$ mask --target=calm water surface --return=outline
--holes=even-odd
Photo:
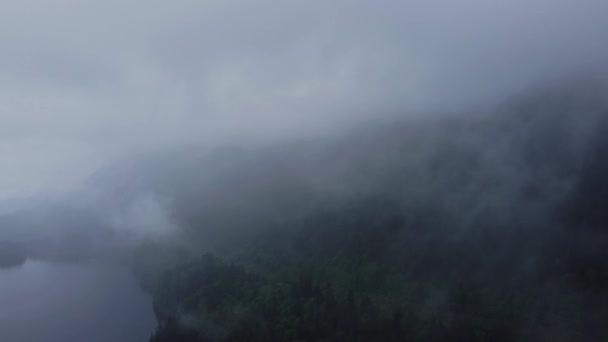
[[[75,264],[53,263],[29,260],[19,268],[7,269],[0,269],[0,342],[48,342],[81,341],[128,342],[147,341],[156,324],[152,308],[151,298],[139,288],[134,278],[126,268],[120,267],[86,263]]]

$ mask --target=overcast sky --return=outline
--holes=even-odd
[[[0,4],[0,200],[66,189],[81,181],[97,168],[119,157],[186,143],[214,144],[249,137],[279,137],[354,122],[357,118],[399,112],[406,114],[424,109],[447,108],[498,99],[540,81],[601,65],[607,60],[608,1],[602,0],[375,0],[308,0],[304,1],[202,0],[195,1],[125,0],[86,1],[4,0]]]

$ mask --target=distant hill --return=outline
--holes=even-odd
[[[602,208],[607,174],[603,170],[608,105],[601,84],[578,83],[547,89],[512,100],[491,112],[375,123],[325,141],[312,141],[262,148],[247,148],[213,156],[193,158],[177,154],[157,160],[150,185],[160,193],[173,198],[172,217],[180,228],[171,240],[150,241],[139,248],[134,267],[145,287],[153,294],[161,326],[151,341],[278,341],[313,340],[336,341],[399,340],[426,341],[603,340],[608,334],[602,319],[608,314],[608,242]]]
[[[608,314],[608,237],[606,211],[608,102],[603,84],[582,82],[531,92],[488,111],[441,116],[379,119],[325,138],[303,139],[279,145],[233,147],[211,151],[194,146],[123,161],[99,171],[80,190],[59,200],[5,213],[0,218],[0,239],[20,243],[0,245],[0,256],[8,265],[19,264],[26,256],[58,260],[78,260],[97,257],[131,263],[144,288],[151,293],[160,326],[151,341],[338,341],[399,340],[423,341],[604,340],[608,333],[603,320]]]

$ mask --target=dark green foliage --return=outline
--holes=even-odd
[[[584,176],[580,180],[565,208],[566,218],[570,221],[577,227],[585,227],[590,230],[608,232],[608,210],[605,209],[608,204],[608,158],[608,137],[605,132],[608,128],[608,119],[606,119],[593,149],[588,153],[586,162],[582,171]]]
[[[210,257],[206,257],[199,267],[189,269],[199,275],[220,277],[213,280],[200,282],[198,290],[192,291],[196,276],[182,274],[182,279],[188,279],[185,284],[177,284],[177,279],[168,274],[167,282],[172,282],[183,293],[194,293],[181,301],[184,308],[175,312],[176,315],[192,314],[198,317],[201,326],[212,325],[214,331],[210,334],[223,341],[358,341],[366,341],[380,336],[386,341],[399,340],[405,334],[402,312],[385,303],[376,303],[367,296],[362,296],[350,290],[345,298],[339,298],[335,295],[331,283],[316,279],[308,272],[301,272],[297,278],[284,283],[273,282],[248,275],[245,271],[233,266],[223,265]],[[174,335],[176,340],[195,341],[192,330],[185,330],[176,323],[175,318],[168,318],[160,326],[152,341],[164,341]],[[167,303],[171,300],[161,294],[154,297]],[[210,332],[201,332],[196,336],[202,341]],[[174,288],[167,287],[168,293],[175,293]]]
[[[196,331],[182,327],[174,318],[170,318],[160,323],[156,331],[150,339],[149,342],[203,342],[207,340],[200,336]]]
[[[204,341],[603,341],[608,334],[608,236],[606,228],[606,139],[587,139],[570,131],[578,125],[581,132],[596,132],[580,123],[576,106],[565,108],[567,115],[556,123],[547,113],[562,106],[561,96],[552,96],[549,110],[541,108],[543,101],[516,108],[518,115],[485,121],[419,125],[419,131],[402,126],[386,127],[329,146],[328,152],[311,151],[311,155],[271,158],[258,162],[245,161],[241,166],[252,173],[218,177],[215,191],[196,198],[213,205],[193,205],[181,213],[184,240],[192,242],[193,255],[212,250],[216,256],[159,258],[172,260],[170,267],[139,267],[141,278],[148,281],[161,323],[153,341],[187,338]],[[142,255],[137,265],[155,265],[148,256]]]
[[[279,234],[262,235],[248,247],[228,259],[209,255],[185,259],[159,276],[154,294],[155,309],[162,322],[152,341],[180,340],[190,341],[510,341],[542,339],[549,335],[579,336],[582,329],[604,330],[600,323],[579,317],[593,306],[597,317],[607,313],[608,308],[591,304],[582,289],[593,290],[593,298],[608,299],[606,291],[597,287],[603,276],[593,264],[597,259],[582,260],[578,266],[572,264],[572,256],[565,256],[566,262],[558,262],[553,248],[544,248],[539,244],[544,242],[556,247],[565,242],[558,237],[541,240],[534,236],[537,232],[515,231],[494,236],[492,231],[480,230],[480,235],[459,239],[445,239],[444,228],[434,223],[443,220],[438,214],[431,221],[407,219],[392,201],[370,200],[320,215],[302,219],[297,227]],[[547,266],[541,270],[528,267],[530,257]]]
[[[581,319],[580,314],[589,310],[589,298],[581,290],[593,290],[595,298],[608,299],[606,291],[597,287],[603,275],[593,263],[598,259],[581,260],[579,265],[572,264],[573,256],[565,256],[566,262],[554,262],[556,249],[540,246],[544,242],[556,247],[565,242],[558,237],[543,240],[536,237],[537,231],[513,231],[509,234],[483,230],[468,238],[448,239],[442,226],[434,224],[445,219],[437,214],[430,221],[406,218],[393,201],[373,199],[300,220],[297,227],[279,234],[260,235],[256,241],[229,259],[208,255],[185,259],[159,276],[154,297],[155,310],[163,322],[152,341],[163,341],[164,336],[201,341],[508,341],[544,339],[549,333],[567,336],[579,336],[581,329],[590,328],[603,332],[602,324]],[[529,267],[531,257],[548,266],[540,270]],[[608,313],[608,307],[593,306],[599,315]]]

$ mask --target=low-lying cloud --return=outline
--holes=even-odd
[[[585,0],[491,1],[470,0],[452,1],[294,1],[282,3],[271,1],[110,1],[101,3],[92,1],[63,1],[48,3],[33,1],[8,1],[0,5],[3,51],[0,61],[0,155],[3,165],[0,180],[4,199],[60,191],[81,182],[95,169],[115,159],[168,146],[187,144],[215,144],[256,139],[272,140],[315,132],[325,135],[329,127],[350,125],[359,118],[390,114],[404,114],[436,109],[460,108],[463,104],[492,102],[540,81],[602,65],[608,56],[608,49],[603,42],[608,25],[602,16],[608,9],[604,1]]]

